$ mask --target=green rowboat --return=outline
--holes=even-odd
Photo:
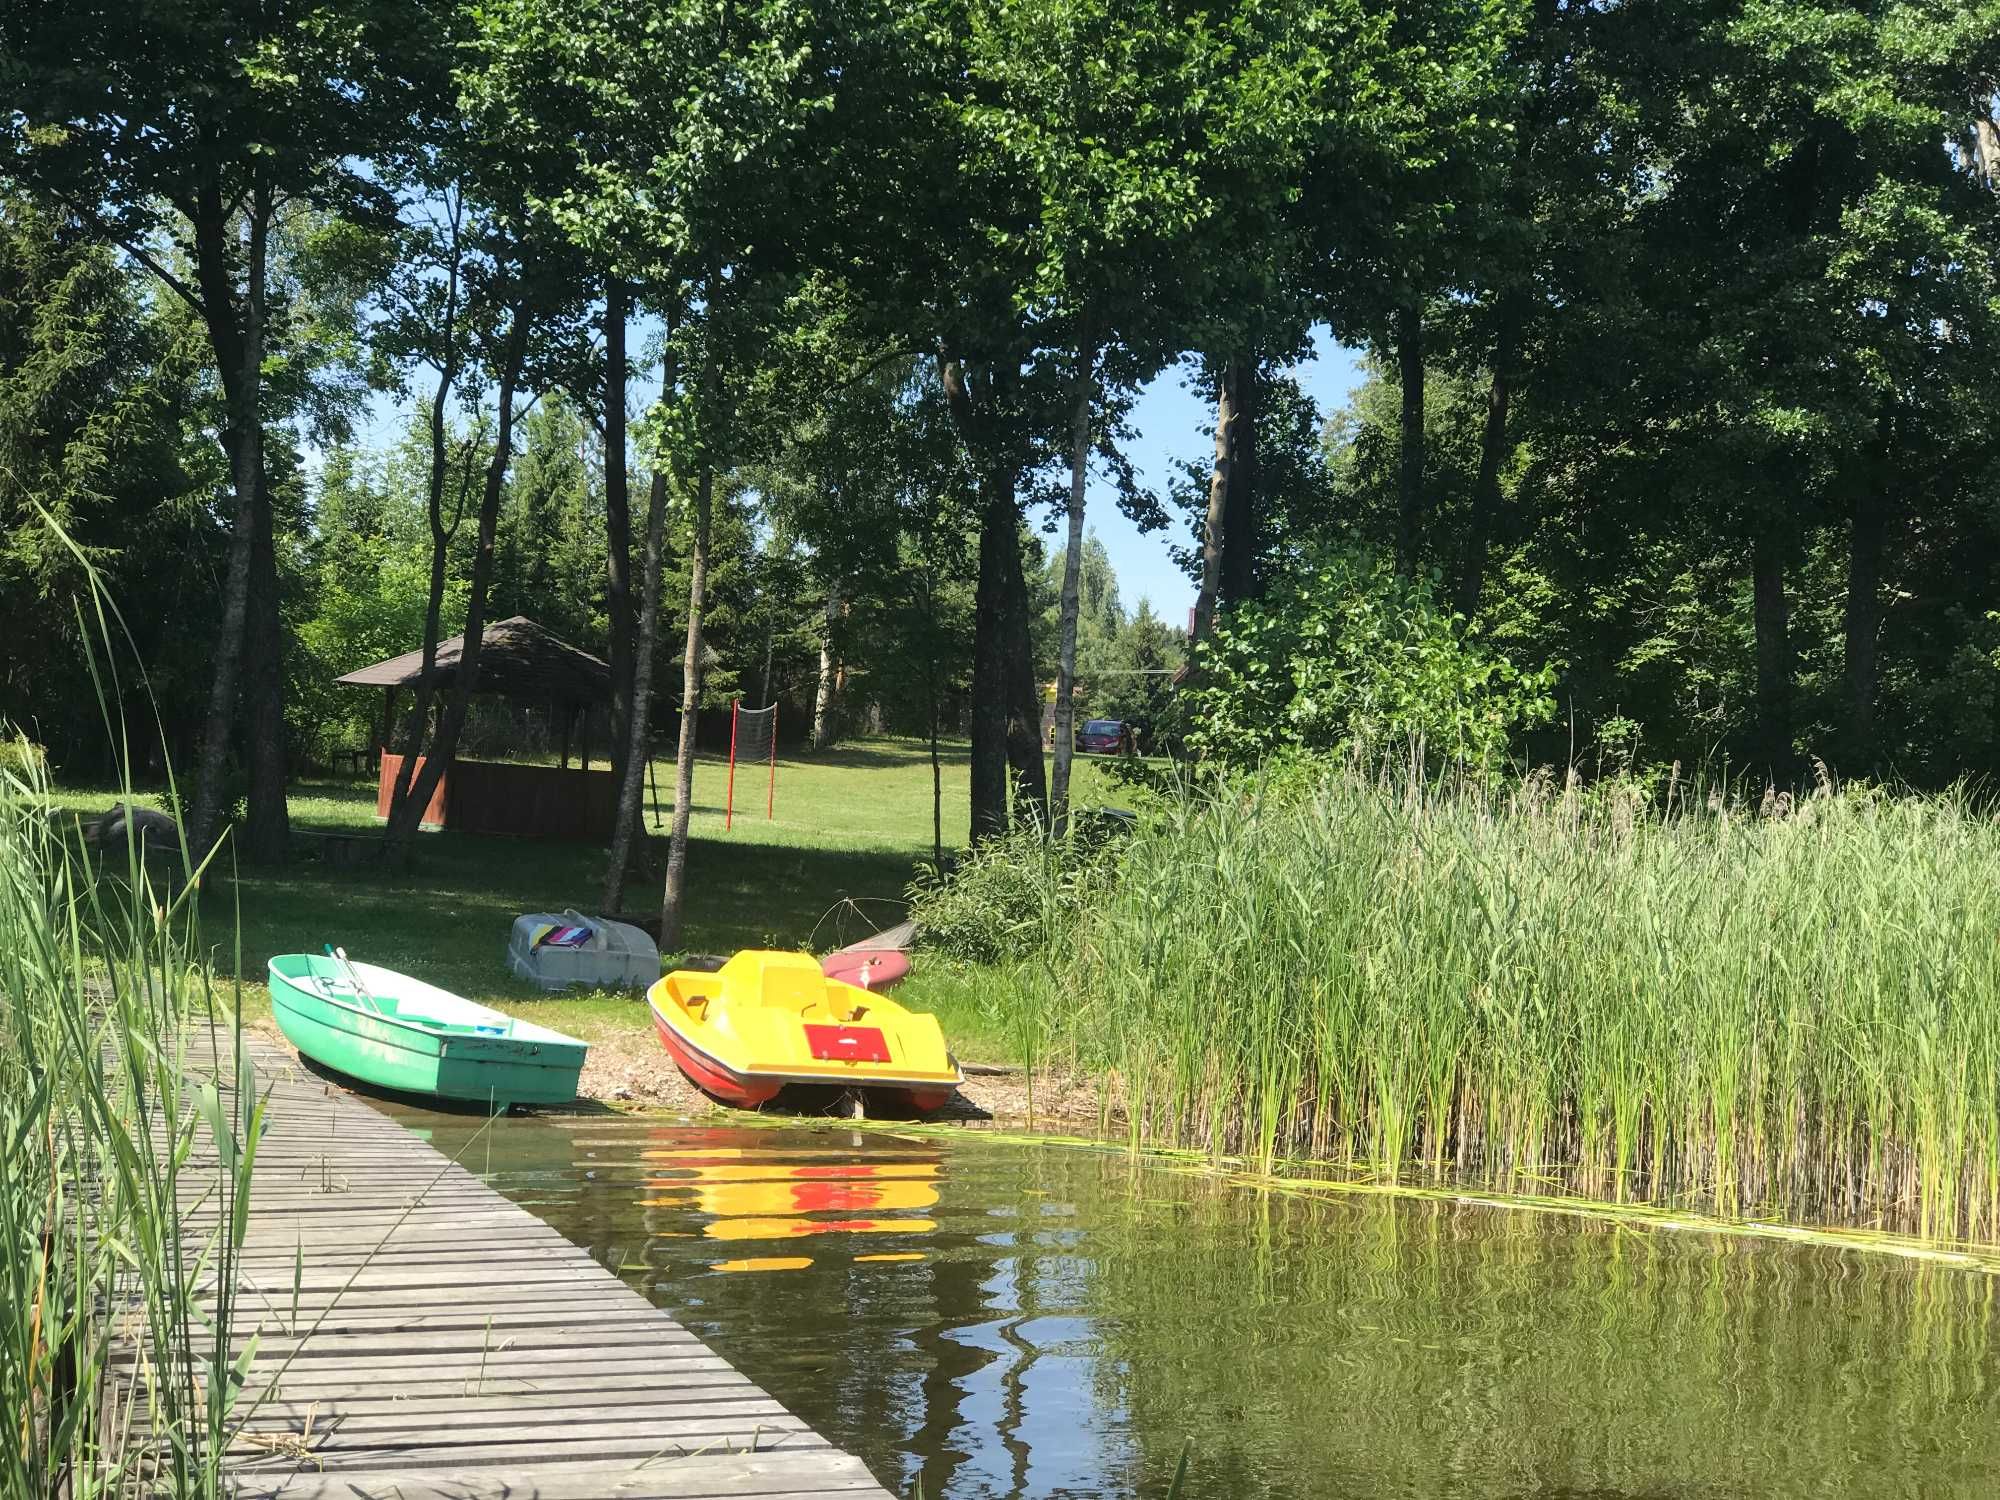
[[[574,1100],[587,1043],[506,1015],[393,971],[328,955],[289,954],[272,957],[268,966],[273,1014],[285,1036],[309,1059],[379,1087],[504,1108],[512,1104],[565,1104]]]

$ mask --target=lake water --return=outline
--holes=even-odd
[[[877,1129],[679,1125],[626,1117],[472,1119],[391,1106],[392,1113],[590,1251],[899,1493],[946,1499],[1163,1495],[1189,1443],[1188,1500],[1270,1497],[1938,1497],[2000,1494],[2000,1373],[1992,1276],[1870,1253],[1461,1204],[1376,1197],[1303,1198],[1253,1189],[1113,1152]]]

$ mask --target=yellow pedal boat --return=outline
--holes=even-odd
[[[942,1107],[963,1080],[934,1016],[909,1010],[882,994],[826,977],[818,961],[802,953],[745,949],[714,972],[675,970],[650,987],[648,1000],[660,1038],[688,1080],[715,1097],[746,1108],[762,1105],[789,1083],[859,1087],[895,1094],[923,1113]]]

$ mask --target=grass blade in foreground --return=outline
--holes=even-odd
[[[0,1446],[0,1495],[8,1500],[115,1493],[134,1484],[177,1497],[214,1495],[231,1399],[230,1320],[231,1287],[248,1176],[261,1124],[247,1080],[205,1099],[188,1083],[183,1065],[208,999],[204,978],[187,957],[199,949],[193,902],[168,908],[156,892],[141,850],[113,849],[98,873],[51,819],[47,783],[34,770],[0,776],[0,1290],[0,1406],[20,1424]],[[198,1195],[224,1204],[221,1226],[205,1244],[188,1245],[181,1232],[181,1207]],[[222,1148],[212,1180],[194,1181],[190,1164],[212,1130]],[[229,1055],[235,1039],[210,1029],[198,1044]]]

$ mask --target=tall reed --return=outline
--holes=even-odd
[[[140,1493],[193,1497],[218,1495],[232,1407],[255,1341],[232,1359],[232,1290],[261,1115],[249,1080],[228,1075],[234,1039],[206,1027],[206,975],[189,960],[199,950],[194,904],[160,890],[137,846],[108,849],[101,871],[51,815],[49,787],[32,765],[21,774],[0,773],[0,1419],[0,1498],[18,1500]],[[225,1061],[224,1087],[192,1080],[190,1049],[215,1049]],[[192,1209],[216,1227],[190,1237],[183,1218]]]
[[[1331,773],[1302,793],[1235,787],[1174,795],[1118,854],[1114,874],[1040,930],[1008,1001],[1051,1051],[1112,1079],[1135,1137],[1274,1159],[1307,1156],[1370,1173],[1665,1204],[1709,1213],[1890,1229],[1936,1239],[2000,1240],[2000,825],[1964,800],[1835,790],[1760,813],[1719,800],[1662,811],[1636,796],[1527,781],[1504,791],[1412,786]]]

